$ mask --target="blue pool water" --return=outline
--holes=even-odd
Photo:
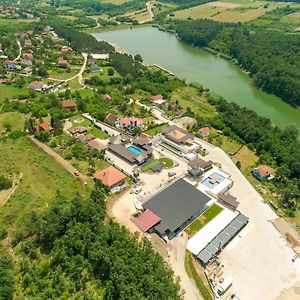
[[[222,182],[225,178],[225,177],[217,173],[212,173],[210,176],[200,183],[202,184],[210,189],[212,189]]]
[[[139,155],[143,152],[142,151],[136,147],[132,145],[127,148],[127,149],[136,154]]]

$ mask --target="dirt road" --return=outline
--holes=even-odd
[[[82,182],[86,181],[87,177],[83,175],[67,161],[64,159],[58,154],[53,150],[44,144],[40,142],[36,139],[34,137],[30,136],[30,140],[40,149],[56,160],[59,164],[75,177],[80,179]],[[77,176],[74,174],[78,174],[78,176]]]

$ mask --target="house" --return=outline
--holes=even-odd
[[[107,60],[109,58],[109,54],[91,54],[91,58],[93,59],[100,60]]]
[[[59,67],[63,68],[67,68],[68,66],[68,61],[61,57],[59,58],[58,58],[57,62]]]
[[[94,179],[100,181],[103,185],[107,186],[112,192],[115,188],[122,186],[125,182],[126,176],[120,171],[114,167],[113,166],[109,166],[103,170],[99,171],[94,174]]]
[[[106,148],[106,147],[102,142],[100,139],[96,138],[92,140],[87,143],[87,145],[90,149],[99,151],[100,152],[105,150]]]
[[[95,137],[93,135],[87,134],[78,134],[76,137],[79,141],[85,144],[94,139]]]
[[[70,53],[74,50],[70,47],[66,46],[62,46],[61,51],[63,53]]]
[[[26,33],[30,36],[32,36],[34,32],[32,31],[34,30],[28,30]]]
[[[76,109],[76,102],[73,100],[63,100],[61,104],[61,107],[70,111],[75,111]]]
[[[272,177],[272,168],[266,165],[262,165],[252,170],[252,175],[257,178],[257,179],[261,181],[269,179],[273,178]]]
[[[162,95],[160,94],[158,95],[156,95],[150,96],[150,101],[151,101],[153,105],[159,106],[163,105],[166,101],[167,100],[164,100]]]
[[[20,71],[20,75],[21,74],[28,76],[31,76],[32,74],[32,68],[31,67],[28,67],[24,68],[24,69]]]
[[[76,136],[74,135],[85,133],[88,131],[88,128],[84,127],[76,127],[72,129],[69,131],[72,135]]]
[[[180,116],[184,115],[187,111],[187,109],[185,108],[179,108],[181,109],[177,109],[175,113],[177,115],[175,116]]]
[[[25,40],[24,45],[24,46],[28,48],[32,48],[32,42],[30,40]]]
[[[20,63],[23,65],[28,66],[32,66],[32,60],[23,58],[24,59],[21,59]]]
[[[119,157],[127,162],[132,165],[137,164],[135,165],[140,165],[144,163],[150,157],[152,153],[152,149],[150,145],[148,140],[147,142],[144,138],[143,141],[137,138],[133,140],[132,144],[129,143],[130,139],[123,135],[119,135],[111,138],[108,145],[108,151],[112,152],[115,155]]]
[[[197,156],[196,158],[188,163],[188,172],[191,176],[196,177],[200,176],[205,172],[209,170],[213,167],[213,162],[210,160],[206,162],[206,161]]]
[[[115,126],[116,126],[116,125],[119,121],[119,117],[116,115],[109,113],[106,118],[105,121],[109,124]]]
[[[210,128],[208,127],[203,127],[198,130],[198,134],[202,136],[203,137],[208,137],[210,133]]]
[[[23,53],[22,56],[22,58],[27,59],[32,61],[33,59],[33,54],[31,53]]]
[[[145,125],[143,120],[135,117],[125,117],[120,120],[120,127],[125,130],[131,132],[133,132],[134,129],[138,127],[142,129],[140,130],[144,130],[145,129]]]
[[[96,64],[94,63],[90,65],[89,70],[90,73],[102,73],[102,69]]]
[[[149,210],[159,218],[155,218],[152,231],[154,231],[162,237],[170,240],[174,238],[202,213],[208,208],[208,202],[210,202],[211,198],[183,179],[182,178],[153,196],[152,198],[141,205],[145,210]]]
[[[43,131],[48,132],[52,131],[53,129],[48,123],[44,122],[42,123],[41,123],[37,125],[33,126],[34,131],[38,133],[39,133]]]
[[[195,141],[194,135],[190,133],[186,130],[182,128],[175,125],[174,125],[167,127],[163,128],[162,133],[163,134],[162,139],[163,143],[162,145],[169,149],[169,150],[178,154],[179,153],[187,154],[189,153],[198,151],[201,147],[199,143]]]
[[[16,71],[17,67],[14,62],[8,61],[10,60],[5,60],[3,63],[3,65],[6,71],[8,72],[12,72]]]
[[[5,84],[7,84],[9,82],[7,78],[0,78],[0,83]]]
[[[106,94],[102,96],[102,99],[105,100],[111,101],[112,99],[112,97],[108,94]]]
[[[47,84],[41,81],[34,81],[30,83],[28,87],[30,90],[34,90],[40,92],[44,92],[47,88]]]

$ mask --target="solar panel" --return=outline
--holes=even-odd
[[[247,223],[249,219],[249,218],[242,214],[241,214],[237,216],[236,219],[238,221],[244,225],[247,224]]]
[[[237,220],[236,219],[234,220],[230,223],[230,226],[235,227],[233,228],[237,229],[237,231],[241,229],[243,226],[243,224]]]
[[[197,258],[203,262],[203,264],[207,264],[212,257],[211,253],[210,253],[205,249],[203,250],[198,254]]]
[[[210,253],[212,254],[212,256],[216,254],[218,252],[218,248],[214,246],[214,245],[210,243],[210,244],[207,245],[205,249],[206,250]]]
[[[222,249],[223,245],[224,245],[222,241],[217,237],[213,239],[211,243],[212,244],[218,249]]]
[[[232,236],[223,231],[216,237],[224,243],[222,244],[227,244],[232,237]]]
[[[233,237],[234,236],[237,234],[238,231],[239,230],[230,225],[228,225],[224,230],[226,233]]]

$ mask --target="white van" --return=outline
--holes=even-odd
[[[220,296],[222,295],[231,287],[233,282],[233,278],[229,276],[230,277],[228,277],[222,282],[217,291]]]

